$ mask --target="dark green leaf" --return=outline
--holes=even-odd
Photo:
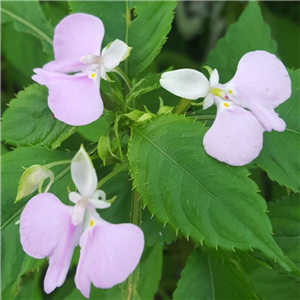
[[[240,249],[238,250],[248,251],[252,248],[259,250],[269,259],[276,259],[285,270],[291,271],[296,269],[292,262],[286,258],[271,236],[271,224],[266,214],[267,207],[263,198],[257,194],[257,186],[248,176],[247,169],[232,167],[218,162],[206,154],[202,145],[202,140],[206,130],[202,124],[193,121],[177,115],[172,115],[158,118],[149,123],[138,126],[134,126],[129,146],[128,155],[131,173],[134,180],[134,185],[151,213],[155,214],[158,220],[163,223],[168,223],[185,236],[193,238],[197,243],[205,243],[208,247],[215,248],[219,247],[228,250]]]
[[[14,26],[17,31],[28,33],[33,35],[41,40],[45,51],[49,54],[53,54],[52,44],[53,30],[52,26],[47,21],[38,1],[6,1],[1,3],[1,23],[12,21],[14,22]]]
[[[52,113],[47,105],[48,91],[46,87],[35,84],[18,93],[17,98],[10,101],[10,107],[3,113],[2,130],[2,140],[3,140],[15,146],[34,145],[42,145],[50,147],[53,149],[58,147],[61,143],[76,131],[76,128],[68,125],[54,118]]]
[[[250,300],[260,299],[255,290],[250,283],[248,277],[238,263],[234,261],[215,262],[214,259],[202,253],[200,248],[195,249],[182,272],[177,288],[174,293],[173,298],[175,300],[194,300],[198,299],[205,300],[222,300],[226,299],[235,300]]]
[[[242,56],[248,52],[256,50],[264,50],[273,53],[276,51],[276,43],[272,40],[269,27],[265,22],[262,16],[258,2],[250,1],[249,2],[246,8],[239,18],[238,22],[230,26],[227,31],[225,37],[220,39],[217,43],[215,48],[209,53],[208,59],[205,65],[218,69],[220,76],[220,82],[224,83],[232,78],[236,70],[239,61]]]

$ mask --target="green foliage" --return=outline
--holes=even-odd
[[[19,276],[23,275],[38,268],[44,261],[38,261],[25,255],[20,244],[19,226],[14,223],[19,220],[22,211],[29,197],[15,204],[14,202],[18,188],[18,183],[24,170],[22,167],[30,167],[31,165],[38,164],[44,165],[53,161],[70,159],[74,154],[58,151],[53,151],[38,147],[36,148],[20,148],[6,154],[2,157],[2,166],[1,170],[2,186],[1,209],[2,209],[1,220],[1,242],[2,274],[1,291],[3,299],[11,299],[17,293],[18,287]],[[62,173],[66,166],[57,166],[52,170],[55,172],[57,180],[49,191],[53,193],[63,201],[67,202],[68,197],[67,186],[74,186],[69,175],[65,175],[59,180],[59,176],[64,175]]]
[[[221,300],[225,299],[236,300],[250,300],[260,299],[244,271],[236,261],[232,260],[221,263],[217,262],[212,258],[202,253],[200,248],[194,249],[194,251],[188,261],[186,266],[182,272],[177,288],[173,295],[173,300],[193,300],[197,299],[206,300]]]
[[[275,202],[269,202],[269,217],[273,226],[274,238],[277,243],[281,248],[286,255],[300,268],[300,255],[299,257],[300,249],[300,194],[293,194],[293,195],[285,197]]]
[[[83,137],[89,141],[93,142],[97,142],[98,141],[100,136],[109,133],[109,129],[112,124],[114,123],[115,117],[115,113],[112,111],[104,109],[103,113],[99,119],[87,125],[81,126],[78,129],[78,133],[83,136]]]
[[[52,42],[53,32],[53,28],[47,21],[38,1],[20,1],[16,2],[6,1],[1,3],[1,23],[13,21],[14,27],[17,31],[28,33],[40,39],[42,43],[44,50],[49,54],[53,54]]]
[[[277,271],[265,266],[258,261],[250,258],[249,257],[247,261],[243,260],[240,262],[242,266],[245,270],[248,276],[251,283],[259,294],[261,300],[298,300],[300,297],[300,285],[299,283],[283,274],[278,273]]]
[[[225,37],[220,39],[217,43],[215,48],[209,53],[208,59],[205,65],[218,69],[220,76],[220,82],[224,83],[231,79],[235,72],[238,64],[238,62],[243,55],[250,51],[259,50],[264,50],[273,53],[276,51],[276,43],[272,40],[269,27],[264,20],[261,13],[258,2],[250,1],[249,2],[246,8],[239,18],[238,22],[230,26],[227,31]]]
[[[2,140],[18,147],[28,145],[41,145],[50,147],[54,149],[60,146],[61,142],[65,140],[76,131],[76,128],[68,125],[54,118],[47,104],[48,91],[46,87],[35,84],[18,93],[17,98],[10,101],[10,107],[3,113],[2,130]]]
[[[300,94],[299,90],[300,74],[300,69],[289,73],[292,81],[292,95],[290,99],[279,106],[277,110],[276,110],[280,117],[283,118],[286,123],[286,130],[283,132],[277,132],[273,131],[264,133],[264,146],[259,156],[255,161],[258,166],[267,171],[268,175],[271,180],[277,181],[280,185],[285,186],[296,192],[300,192],[300,182],[299,178],[300,162],[299,158],[300,140],[299,117],[300,119],[299,104],[299,100]]]
[[[143,71],[153,60],[159,53],[161,48],[166,40],[166,36],[171,28],[171,23],[173,19],[173,11],[176,5],[176,1],[119,1],[113,2],[105,1],[101,2],[89,1],[71,1],[70,4],[73,12],[83,12],[92,14],[98,17],[103,21],[106,31],[103,43],[103,47],[116,39],[120,39],[133,48],[129,59],[125,63],[125,71],[131,79]]]
[[[265,212],[267,208],[265,202],[257,193],[257,185],[247,177],[248,173],[246,169],[231,167],[219,162],[208,156],[203,149],[202,140],[206,130],[203,125],[180,116],[173,115],[158,118],[149,123],[133,127],[128,156],[132,176],[134,180],[134,184],[149,210],[163,223],[168,223],[185,236],[190,237],[198,243],[205,243],[208,247],[215,248],[219,247],[226,250],[238,249],[248,251],[253,248],[261,251],[269,259],[276,259],[280,265],[288,271],[295,269],[292,264],[283,254],[272,238],[271,233],[271,224]],[[223,192],[226,186],[226,193]]]

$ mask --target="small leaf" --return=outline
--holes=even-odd
[[[2,140],[6,141],[10,144],[18,147],[26,145],[41,145],[50,147],[54,149],[60,146],[61,143],[76,131],[76,127],[70,126],[54,118],[47,105],[48,91],[46,87],[35,84],[18,93],[17,98],[10,101],[10,107],[3,113],[2,130]]]
[[[181,278],[173,295],[173,300],[189,300],[193,299],[210,300],[221,300],[225,299],[236,300],[255,300],[260,298],[255,290],[252,286],[247,276],[244,271],[236,261],[230,260],[232,261],[217,262],[212,258],[202,253],[200,248],[196,248],[193,252],[181,274]]]

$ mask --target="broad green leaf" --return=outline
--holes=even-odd
[[[76,131],[76,128],[68,125],[54,118],[54,117],[47,104],[48,92],[46,87],[35,84],[18,93],[17,98],[10,101],[9,108],[3,113],[2,130],[2,140],[17,147],[27,145],[41,145],[51,147],[52,149],[56,148],[66,139]]]
[[[71,1],[70,4],[73,12],[83,12],[92,14],[100,18],[104,24],[106,32],[102,47],[105,47],[108,43],[112,42],[116,39],[120,39],[133,48],[131,52],[130,56],[124,65],[124,71],[128,74],[130,78],[134,77],[145,69],[159,53],[161,48],[166,40],[166,36],[171,28],[171,23],[173,19],[173,11],[176,5],[176,1]]]
[[[173,295],[173,300],[193,300],[197,299],[206,300],[221,300],[225,299],[236,300],[250,300],[260,299],[244,271],[236,261],[231,261],[217,262],[212,258],[202,253],[200,248],[196,248],[193,252],[181,274],[181,278]]]
[[[269,202],[269,217],[273,226],[274,238],[277,243],[281,248],[286,255],[299,267],[300,267],[300,205],[300,194],[295,194],[291,196],[287,196],[282,199],[275,202]]]
[[[242,260],[241,263],[247,274],[251,283],[259,294],[261,300],[300,300],[300,284],[295,281],[284,274],[281,274],[275,270],[274,270],[263,265],[254,259],[249,258],[246,260]]]
[[[12,76],[17,83],[21,87],[27,86],[33,82],[31,78],[33,74],[33,69],[37,67],[41,67],[52,58],[42,51],[42,47],[40,43],[36,38],[31,35],[16,31],[13,26],[13,23],[7,23],[2,25],[1,30],[2,53],[6,59],[8,63],[5,67],[4,71],[7,71],[11,72]]]
[[[127,95],[126,100],[129,104],[136,98],[144,94],[149,92],[160,88],[160,84],[159,82],[161,75],[162,74],[156,74],[150,73],[144,77],[134,85]]]
[[[276,110],[279,115],[286,123],[286,130],[283,132],[279,132],[273,131],[264,133],[264,146],[258,158],[254,162],[262,169],[266,170],[271,180],[277,181],[280,185],[285,186],[296,192],[300,192],[300,176],[299,178],[300,166],[299,152],[300,148],[300,123],[299,100],[300,94],[299,90],[300,76],[300,69],[289,72],[292,82],[292,94],[291,98],[279,106]]]
[[[286,258],[271,236],[271,224],[266,214],[267,206],[263,198],[257,194],[257,186],[248,176],[247,170],[243,168],[232,167],[217,161],[206,154],[202,144],[202,140],[206,130],[202,124],[180,116],[172,115],[158,118],[149,123],[133,127],[128,153],[131,174],[134,180],[134,185],[151,213],[155,214],[158,220],[163,223],[168,223],[175,229],[200,244],[204,243],[211,248],[220,248],[231,251],[237,249],[244,251],[248,251],[253,248],[262,252],[268,259],[275,260],[287,271],[295,270],[293,263]]]
[[[105,109],[103,113],[99,119],[89,124],[84,126],[80,126],[78,129],[78,133],[84,137],[86,139],[93,142],[98,142],[100,136],[103,135],[108,134],[110,126],[114,123],[115,118],[115,114],[113,111],[107,110]]]
[[[14,22],[14,28],[18,31],[28,33],[40,39],[42,43],[44,50],[49,54],[53,54],[52,43],[53,32],[53,28],[47,21],[38,1],[2,1],[1,4],[1,23],[12,21]]]
[[[258,2],[250,1],[237,22],[229,27],[224,38],[222,38],[217,42],[216,46],[209,54],[208,59],[205,65],[218,69],[221,83],[225,83],[232,78],[236,70],[239,61],[242,56],[248,52],[256,50],[264,50],[273,53],[276,51],[276,43],[272,40],[269,26],[264,22]]]
[[[30,196],[14,205],[14,202],[17,192],[18,183],[24,170],[22,167],[28,167],[34,164],[46,164],[54,161],[61,160],[71,159],[73,154],[60,151],[51,151],[44,148],[20,148],[11,152],[7,153],[2,157],[1,180],[1,203],[2,207],[1,222],[1,245],[2,249],[1,253],[2,261],[2,281],[1,290],[3,299],[11,299],[17,293],[19,277],[39,267],[43,263],[43,259],[38,261],[25,255],[20,244],[19,225],[14,225],[19,219],[23,209]],[[58,196],[64,202],[68,202],[68,195],[67,186],[74,188],[70,176],[63,173],[67,166],[61,165],[52,169],[57,177],[64,176],[54,184],[49,191]]]

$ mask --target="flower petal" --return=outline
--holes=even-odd
[[[205,97],[208,94],[210,87],[209,81],[207,79],[203,74],[195,70],[191,69],[181,69],[179,70],[171,71],[163,73],[161,77],[160,82],[161,86],[170,92],[180,97],[185,98],[191,100],[195,100],[201,97]]]
[[[115,225],[101,220],[100,222],[85,230],[80,239],[80,245],[81,249],[79,262],[75,277],[76,286],[85,297],[89,297],[91,282],[98,288],[110,288],[117,284],[123,282],[136,267],[141,257],[144,245],[144,238],[143,233],[140,228],[132,224],[121,224]]]
[[[219,83],[219,75],[217,69],[214,69],[211,74],[210,79],[210,85],[213,87],[217,86]]]
[[[204,136],[203,143],[206,153],[220,161],[235,166],[240,166],[249,163],[257,157],[262,149],[264,128],[261,124],[251,112],[231,103],[229,104],[226,102],[225,106],[230,105],[227,107],[223,106],[225,102],[218,102],[218,110],[216,118],[212,126]]]
[[[89,156],[82,145],[80,149],[74,157],[71,162],[71,175],[74,182],[78,190],[83,197],[87,199],[91,198],[96,189],[97,185],[97,176],[92,162]]]
[[[106,70],[111,70],[118,66],[120,62],[125,60],[129,55],[132,48],[127,45],[123,41],[116,39],[107,49],[107,47],[103,49],[102,54],[103,64]]]
[[[214,104],[214,98],[212,94],[210,92],[205,98],[203,102],[203,110],[205,110],[210,107]]]
[[[56,26],[54,36],[53,44],[55,57],[55,61],[49,63],[44,66],[44,69],[51,71],[57,71],[67,73],[80,71],[83,65],[80,61],[81,57],[87,54],[94,54],[99,56],[100,54],[101,45],[104,34],[104,28],[101,20],[91,15],[82,13],[76,13],[66,17]]]
[[[82,195],[78,194],[80,193],[74,192],[70,192],[69,195],[69,200],[72,202],[76,204],[78,202],[82,199]]]
[[[55,117],[61,121],[70,125],[77,126],[88,124],[98,119],[101,115],[103,111],[103,104],[100,96],[99,85],[99,79],[96,72],[91,74],[91,75],[80,73],[72,76],[59,73],[51,72],[41,69],[36,69],[34,70],[37,74],[32,77],[35,81],[48,87],[49,91],[48,104]],[[95,78],[91,78],[94,73]]]
[[[272,128],[278,131],[282,131],[286,128],[284,122],[274,113],[273,109],[290,97],[291,93],[291,81],[287,71],[281,61],[274,55],[264,51],[253,51],[244,55],[239,62],[235,76],[223,87],[229,86],[234,87],[235,97],[233,100],[244,107],[250,109],[269,132]]]
[[[61,286],[65,280],[70,264],[74,249],[78,245],[79,239],[82,229],[80,226],[75,227],[71,221],[71,212],[72,208],[61,203],[59,199],[52,194],[48,193],[43,193],[32,198],[25,207],[21,215],[20,224],[20,231],[21,241],[24,251],[29,255],[35,258],[40,259],[45,257],[49,257],[49,265],[44,282],[44,288],[46,293],[50,293],[57,287]]]

